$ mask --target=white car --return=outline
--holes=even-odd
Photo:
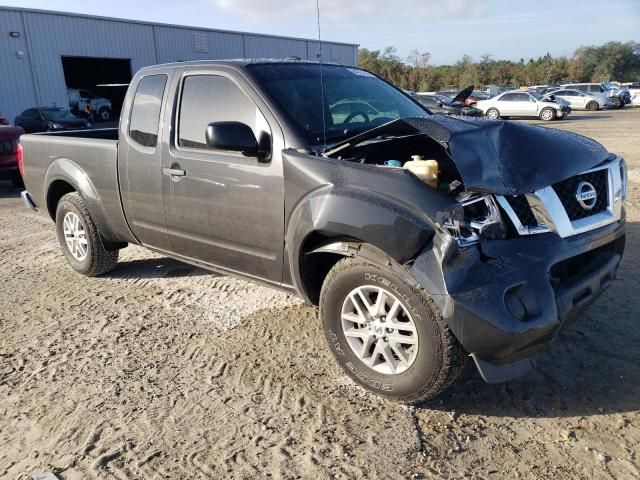
[[[540,118],[541,120],[548,121],[565,118],[570,113],[571,109],[567,103],[561,100],[553,101],[545,100],[539,95],[534,93],[519,91],[508,91],[488,100],[479,101],[475,106],[483,111],[488,118],[492,119],[507,118],[511,116]]]
[[[546,98],[552,95],[558,100],[559,98],[568,102],[572,109],[581,109],[585,110],[596,111],[602,108],[613,107],[614,105],[613,101],[609,98],[601,95],[592,95],[573,89],[560,89],[546,93],[544,98]]]
[[[113,114],[112,104],[109,99],[97,96],[88,90],[84,89],[77,89],[67,88],[67,93],[69,101],[69,106],[72,111],[83,113],[85,110],[87,103],[90,99],[92,108],[96,115],[96,118],[101,121],[111,121]]]

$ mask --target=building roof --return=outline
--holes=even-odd
[[[166,27],[207,32],[215,32],[259,36],[269,38],[277,38],[291,40],[296,40],[318,42],[318,39],[296,37],[240,31],[227,30],[193,26],[156,22],[101,16],[51,10],[25,8],[10,6],[0,6],[0,10],[32,13],[52,15],[74,17],[88,19],[100,20],[154,26]],[[359,44],[343,42],[339,42],[323,39],[321,43],[358,47]]]

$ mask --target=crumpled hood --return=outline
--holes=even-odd
[[[597,165],[606,160],[609,154],[601,144],[589,138],[567,131],[500,120],[494,121],[482,118],[461,118],[439,115],[432,115],[428,117],[405,118],[393,121],[347,140],[324,151],[327,156],[354,147],[359,143],[385,134],[396,135],[424,134],[447,147],[467,189],[490,192],[495,194],[512,195],[527,193],[559,182]]]

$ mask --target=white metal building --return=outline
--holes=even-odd
[[[294,56],[303,59],[317,59],[320,49],[319,41],[314,40],[172,25],[59,12],[0,6],[0,114],[11,120],[27,108],[37,106],[68,106],[67,87],[93,89],[98,95],[109,97],[116,106],[124,93],[124,88],[95,86],[107,84],[126,84],[137,70],[145,66],[162,63],[203,59],[248,58],[283,58]],[[350,65],[357,64],[357,45],[322,41],[323,60]]]

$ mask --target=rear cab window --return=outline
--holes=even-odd
[[[160,114],[167,77],[165,74],[156,74],[143,77],[138,84],[134,98],[130,116],[129,131],[129,135],[132,140],[142,146],[153,148],[157,146]]]

